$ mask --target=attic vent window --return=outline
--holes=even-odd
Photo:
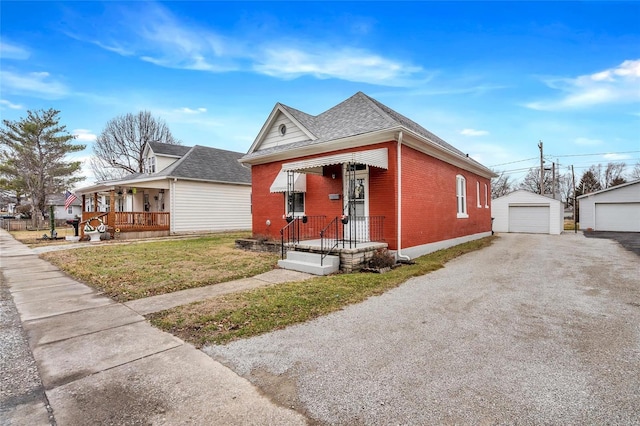
[[[282,137],[283,136],[286,134],[287,128],[285,124],[281,124],[279,127],[279,131]]]

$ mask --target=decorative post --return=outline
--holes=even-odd
[[[49,208],[49,212],[50,230],[51,239],[55,239],[57,235],[57,233],[55,230],[55,223],[54,210],[54,206],[50,204]]]

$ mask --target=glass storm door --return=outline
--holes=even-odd
[[[349,217],[349,221],[344,227],[344,237],[346,240],[363,241],[369,241],[369,229],[368,225],[369,205],[369,173],[366,165],[356,164],[345,164],[343,171],[344,194],[343,196],[345,201],[344,214]]]

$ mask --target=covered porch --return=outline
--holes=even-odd
[[[282,248],[280,266],[291,269],[310,267],[305,272],[317,273],[322,275],[340,270],[350,272],[364,266],[376,250],[389,247],[385,240],[384,225],[385,216],[373,213],[374,209],[370,207],[370,195],[379,196],[370,190],[370,169],[388,170],[388,148],[380,148],[361,151],[340,153],[282,164],[281,170],[270,188],[270,192],[283,192],[285,197],[285,218],[287,223],[280,231],[281,244]],[[319,215],[307,215],[307,211],[326,213]],[[318,264],[320,269],[312,267],[306,264]],[[323,179],[332,183],[322,184]],[[308,183],[307,175],[313,176]]]
[[[82,215],[79,230],[83,237],[85,233],[85,225],[88,224],[95,228],[101,224],[106,228],[105,232],[110,234],[112,238],[124,239],[156,237],[169,235],[171,222],[170,212],[164,209],[169,206],[170,197],[168,188],[146,186],[139,185],[131,186],[115,182],[111,184],[107,183],[81,189]]]

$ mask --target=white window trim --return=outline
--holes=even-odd
[[[461,175],[456,175],[456,191],[457,213],[457,218],[468,218],[467,210],[466,183],[466,179]]]
[[[489,208],[488,188],[488,186],[485,182],[484,186],[485,194],[485,208]]]
[[[480,184],[478,180],[477,183],[476,188],[477,204],[477,208],[482,208],[482,206],[480,194]]]
[[[150,174],[155,173],[156,169],[156,160],[155,156],[151,156],[147,158],[145,162],[145,173]]]
[[[304,192],[295,192],[290,194],[302,194],[302,198],[303,210],[301,211],[295,211],[295,202],[294,205],[294,212],[292,212],[292,216],[295,217],[301,217],[305,215],[306,203],[306,193]],[[289,215],[290,211],[289,210],[289,204],[287,198],[287,194],[285,191],[284,195],[285,209],[285,215]]]

